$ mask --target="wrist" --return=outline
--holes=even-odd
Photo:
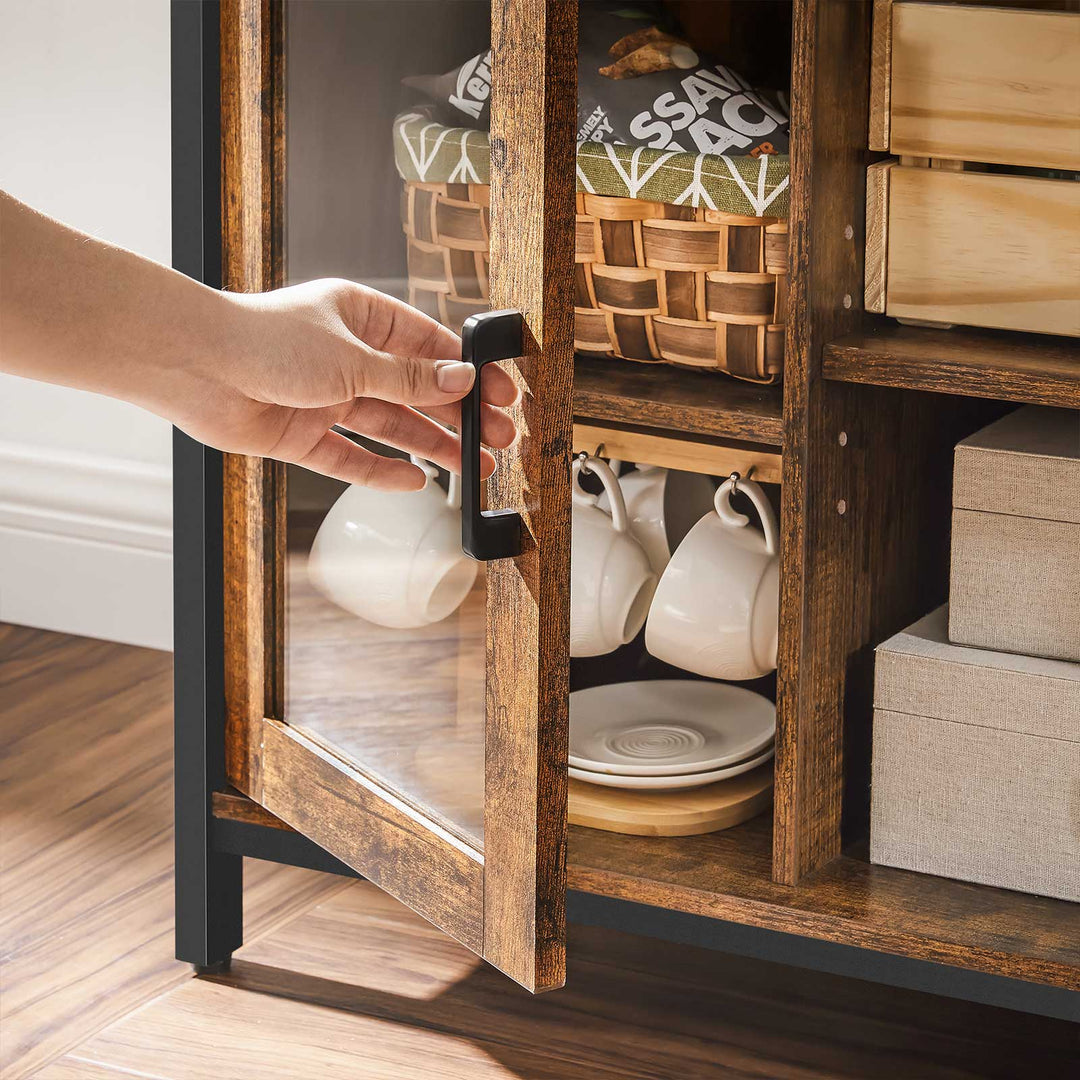
[[[250,310],[239,295],[213,289],[178,275],[169,283],[177,287],[162,290],[160,312],[150,314],[147,324],[156,328],[156,341],[142,341],[139,356],[133,358],[133,372],[124,375],[124,396],[181,426],[199,416],[212,401],[217,401],[230,390],[229,370],[250,346],[251,326]],[[137,397],[132,394],[132,386],[137,387]]]

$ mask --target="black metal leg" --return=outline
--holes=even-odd
[[[222,492],[221,455],[174,431],[174,524],[175,632],[174,701],[176,951],[179,959],[204,967],[223,963],[242,942],[242,857],[212,850],[212,792],[225,786],[221,520]]]
[[[205,969],[223,966],[242,942],[242,856],[213,851],[211,793],[225,784],[222,546],[222,456],[177,431],[174,435],[174,593],[176,957]],[[213,287],[221,287],[219,4],[213,0],[173,0],[171,12],[172,111],[173,267]]]

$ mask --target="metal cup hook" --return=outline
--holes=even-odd
[[[603,443],[600,443],[592,454],[583,450],[576,455],[577,459],[580,464],[581,471],[587,474],[592,473],[587,464],[590,458],[602,458],[605,447]]]

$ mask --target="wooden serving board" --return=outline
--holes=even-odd
[[[698,788],[665,792],[655,791],[636,791],[603,787],[574,779],[569,780],[569,824],[626,834],[656,836],[685,836],[717,831],[735,826],[766,810],[771,805],[773,789],[773,762],[769,761],[750,772]]]

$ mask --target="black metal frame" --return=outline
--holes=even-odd
[[[222,456],[174,429],[173,450],[174,576],[174,749],[176,957],[205,968],[224,965],[242,942],[242,857],[216,850],[211,841],[213,791],[225,787],[222,512]],[[172,243],[174,268],[218,289],[221,285],[219,4],[210,0],[173,0],[171,7],[172,180]]]
[[[357,877],[346,865],[298,833],[212,816],[212,792],[225,788],[224,673],[222,561],[222,456],[176,431],[174,445],[176,957],[204,968],[224,965],[242,941],[242,860],[246,856]],[[1080,1022],[1080,995],[1065,990],[865,949],[573,891],[568,896],[568,918],[575,921],[906,988]],[[178,269],[214,287],[221,287],[219,4],[214,0],[172,0],[172,104],[173,264]]]

